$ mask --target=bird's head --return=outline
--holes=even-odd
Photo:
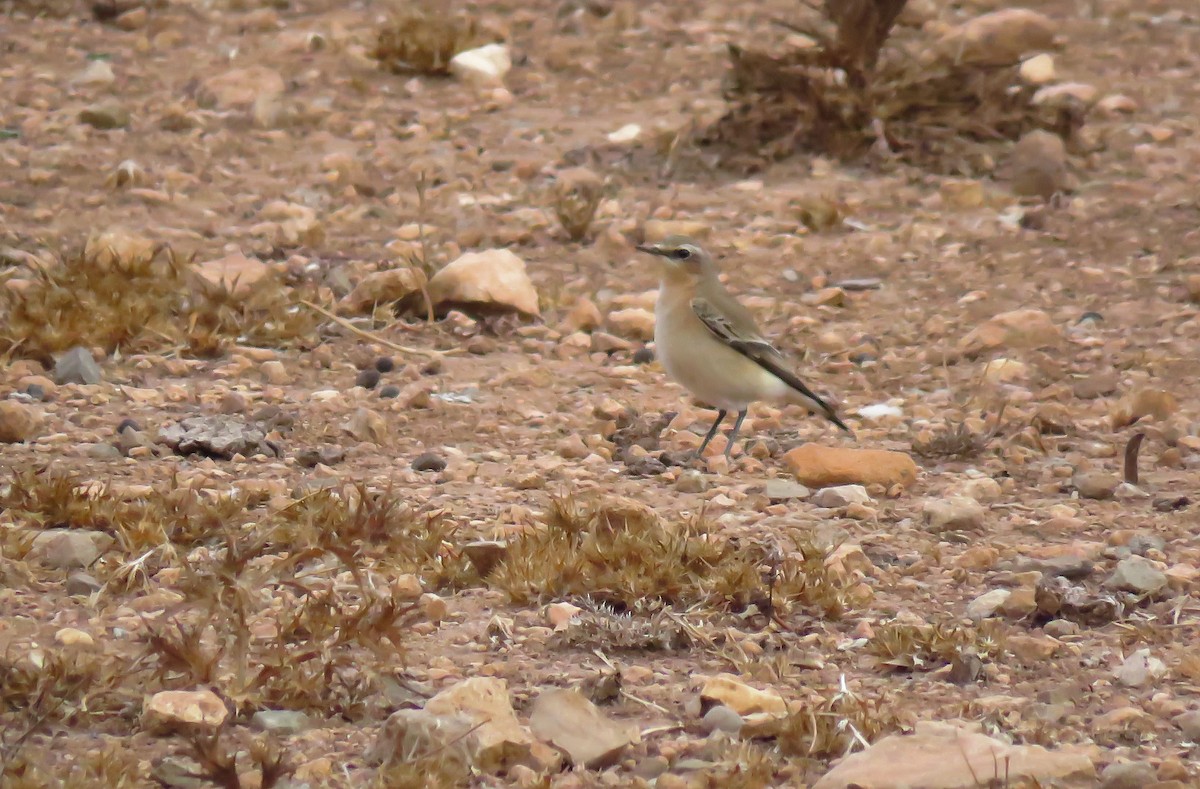
[[[693,239],[680,235],[671,235],[656,243],[637,245],[637,250],[656,256],[662,262],[664,274],[676,277],[700,278],[713,272],[713,261],[706,251]]]

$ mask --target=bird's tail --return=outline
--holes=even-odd
[[[812,412],[823,416],[851,436],[855,435],[839,416],[834,406],[829,403],[814,392],[801,380],[794,373],[770,359],[758,359],[760,364],[783,381],[789,388],[787,402],[803,406]]]

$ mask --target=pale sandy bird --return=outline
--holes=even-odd
[[[718,415],[696,454],[701,455],[730,411],[738,415],[725,449],[727,459],[752,402],[760,401],[799,404],[824,417],[853,436],[832,406],[808,388],[786,365],[784,357],[762,336],[751,313],[720,283],[715,262],[695,240],[675,235],[654,244],[640,245],[636,249],[657,256],[662,263],[660,289],[655,308],[655,343],[657,355],[668,375],[686,388],[701,401],[718,409]]]

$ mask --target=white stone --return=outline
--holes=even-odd
[[[511,70],[512,64],[508,47],[502,44],[493,43],[477,48],[463,51],[454,56],[449,63],[451,73],[460,80],[474,84],[494,87],[502,85],[505,75]]]

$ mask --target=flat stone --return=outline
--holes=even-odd
[[[552,689],[543,691],[534,702],[530,716],[530,726],[534,735],[564,752],[572,765],[593,769],[603,769],[614,764],[630,745],[640,741],[640,732],[637,724],[616,722],[607,717],[590,701],[574,689]]]
[[[56,360],[54,371],[55,380],[58,385],[71,384],[99,384],[103,378],[102,371],[89,350],[80,346],[76,346],[65,353]]]
[[[164,734],[176,731],[192,731],[204,733],[212,733],[219,730],[229,716],[229,712],[223,701],[212,691],[206,689],[197,691],[163,691],[156,693],[147,700],[143,708],[142,719],[143,729],[153,734]]]

